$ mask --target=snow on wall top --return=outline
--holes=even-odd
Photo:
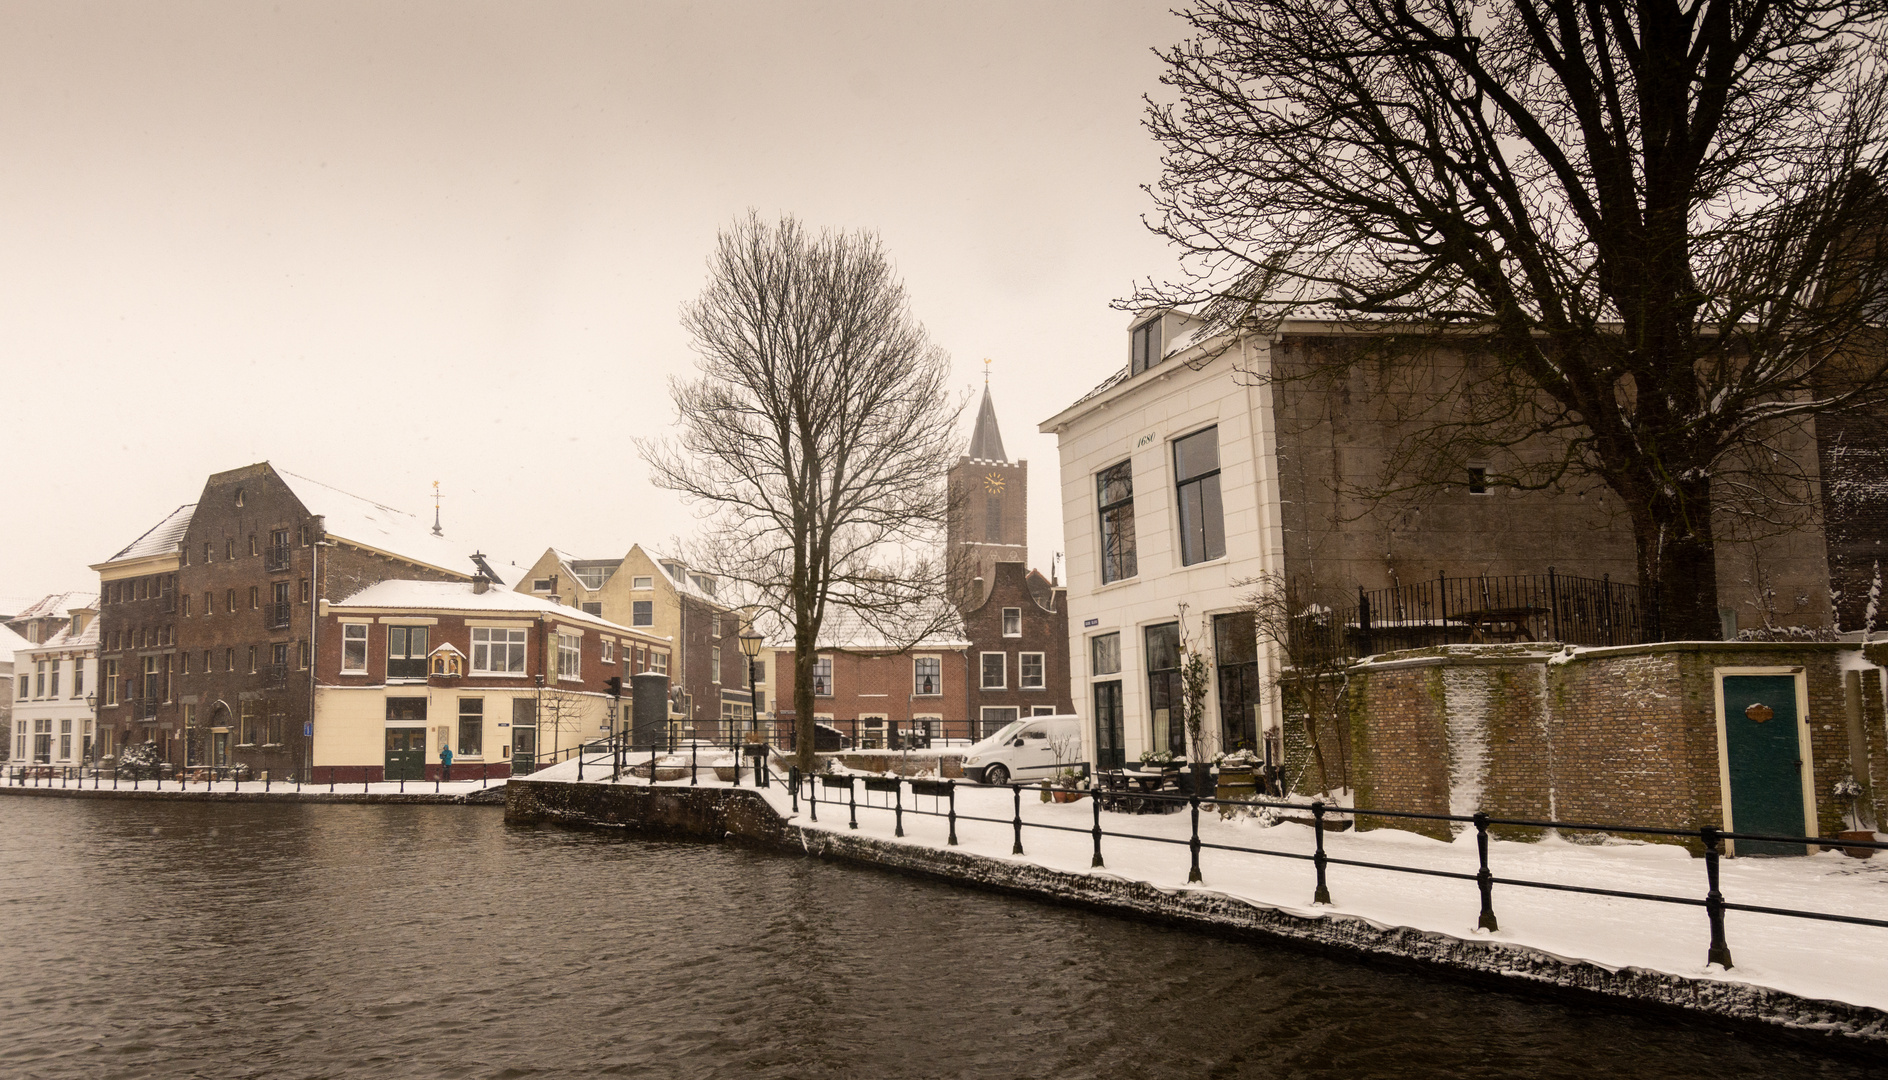
[[[323,516],[326,534],[442,570],[470,577],[475,568],[469,561],[473,548],[445,537],[432,535],[431,526],[415,515],[352,494],[277,467],[275,471],[309,513]]]
[[[471,583],[394,579],[371,585],[343,601],[329,604],[331,613],[360,609],[391,609],[403,611],[433,610],[526,616],[551,616],[563,622],[585,624],[610,632],[665,643],[671,639],[614,623],[576,608],[553,603],[543,598],[500,588],[489,588],[483,593],[474,592]]]
[[[196,504],[190,503],[179,507],[135,540],[105,561],[115,562],[174,552],[189,526]]]
[[[73,635],[69,626],[62,629],[42,644],[36,646],[28,645],[28,650],[41,651],[53,651],[64,648],[74,648],[95,647],[99,641],[99,620],[95,618],[87,619],[85,628],[77,635]]]

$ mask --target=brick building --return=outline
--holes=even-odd
[[[672,737],[722,742],[730,732],[754,719],[756,712],[748,696],[747,676],[737,638],[746,623],[741,612],[720,599],[717,579],[674,557],[646,551],[636,544],[621,559],[581,559],[554,548],[548,549],[515,584],[517,590],[673,641],[672,669],[661,672],[669,677],[671,689],[670,725]],[[758,683],[764,713],[764,677]]]
[[[1337,617],[1339,634],[1359,629],[1359,590],[1405,593],[1421,583],[1574,576],[1607,584],[1636,580],[1635,545],[1626,506],[1598,483],[1526,491],[1497,484],[1501,463],[1451,458],[1399,463],[1395,450],[1411,434],[1450,415],[1476,377],[1475,357],[1449,343],[1428,343],[1412,362],[1396,363],[1372,346],[1370,330],[1310,311],[1264,335],[1202,338],[1198,322],[1178,311],[1137,314],[1127,328],[1128,362],[1102,384],[1039,425],[1058,437],[1068,565],[1070,646],[1076,711],[1086,717],[1090,753],[1105,766],[1151,751],[1186,752],[1186,740],[1174,718],[1184,646],[1211,656],[1209,752],[1257,743],[1273,761],[1283,760],[1285,721],[1277,695],[1260,691],[1284,664],[1253,627],[1252,597],[1265,584],[1283,583],[1297,599],[1293,617]],[[1809,627],[1829,626],[1832,550],[1813,521],[1809,528],[1727,540],[1718,546],[1718,589],[1726,631],[1762,622]],[[1777,436],[1776,450],[1794,455],[1810,489],[1817,487],[1818,433],[1813,425]],[[1419,497],[1372,499],[1362,490],[1396,467],[1418,470],[1432,483]],[[1539,606],[1480,603],[1488,612],[1513,605],[1501,632],[1519,640],[1553,633]],[[1380,612],[1373,651],[1393,650],[1399,611]],[[1843,538],[1844,560],[1858,566],[1878,535]],[[1473,630],[1457,607],[1458,630]],[[1795,501],[1813,506],[1814,489]]]
[[[440,774],[440,747],[453,748],[455,778],[502,778],[610,733],[612,721],[629,723],[628,679],[636,673],[668,670],[672,642],[542,598],[493,587],[480,575],[469,581],[387,579],[318,607],[312,778],[315,782],[434,778]],[[623,679],[620,697],[608,684],[613,677]]]
[[[832,613],[822,628],[819,649],[814,662],[814,708],[816,721],[834,729],[855,748],[884,749],[974,738],[969,704],[974,674],[970,640],[962,634],[947,632],[900,649],[851,613]],[[775,740],[782,747],[793,746],[796,655],[790,638],[769,642],[779,696]]]
[[[178,636],[177,572],[182,563],[179,545],[195,511],[195,504],[181,505],[105,561],[89,567],[100,574],[98,632],[98,686],[95,751],[97,761],[112,762],[126,745],[152,743],[162,761],[182,762],[185,742],[175,676],[178,666]]]

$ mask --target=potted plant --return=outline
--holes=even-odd
[[[1206,752],[1206,712],[1205,701],[1208,685],[1208,673],[1204,650],[1184,636],[1184,630],[1180,645],[1180,664],[1181,694],[1175,703],[1183,721],[1187,739],[1193,794],[1208,798],[1213,791],[1213,765]],[[1184,605],[1181,612],[1183,629],[1185,616]]]
[[[1850,776],[1836,782],[1833,795],[1845,803],[1844,818],[1848,828],[1837,833],[1839,839],[1850,841],[1874,841],[1875,830],[1863,828],[1859,812],[1860,799],[1863,792],[1859,783]],[[1865,847],[1850,847],[1841,849],[1850,857],[1864,859],[1871,857],[1876,849]]]
[[[1177,765],[1171,752],[1166,750],[1147,750],[1142,753],[1139,759],[1141,768],[1145,771],[1160,771],[1176,769]]]
[[[1058,803],[1071,803],[1084,798],[1090,786],[1090,781],[1086,774],[1073,769],[1064,769],[1057,777],[1056,789],[1053,793],[1054,801]]]

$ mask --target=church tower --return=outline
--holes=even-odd
[[[982,578],[987,585],[993,578],[997,562],[1027,563],[1027,462],[1007,460],[1000,435],[986,372],[986,385],[967,453],[950,469],[949,480],[953,503],[947,531],[947,556],[950,560],[952,594],[962,603],[980,604],[982,598],[967,592],[974,578]]]

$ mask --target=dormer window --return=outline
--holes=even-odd
[[[1131,329],[1131,374],[1137,374],[1159,363],[1162,357],[1161,317],[1157,315]]]

